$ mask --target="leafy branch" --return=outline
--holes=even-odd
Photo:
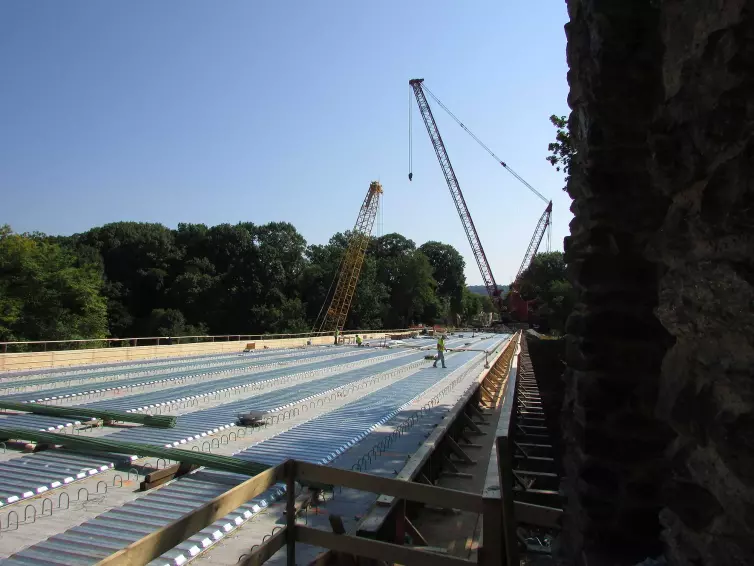
[[[547,149],[552,154],[546,157],[547,161],[560,172],[562,170],[566,176],[565,179],[566,185],[562,188],[565,191],[570,178],[570,169],[575,152],[572,141],[571,135],[568,129],[567,117],[563,116],[550,115],[550,121],[557,128],[556,137],[556,141],[549,144]]]

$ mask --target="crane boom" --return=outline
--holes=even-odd
[[[379,206],[380,196],[383,192],[380,182],[372,182],[361,207],[358,216],[339,270],[335,292],[318,329],[321,332],[340,331],[344,327],[351,304],[354,295]]]
[[[514,280],[514,287],[523,273],[529,266],[538,250],[544,235],[551,222],[552,201],[549,201],[548,206],[540,218],[534,232],[521,265]]]
[[[503,306],[498,288],[488,261],[449,158],[441,136],[424,92],[422,86],[424,79],[413,79],[408,82],[412,88],[421,114],[441,167],[479,269],[485,286],[490,297],[498,309],[502,313]]]

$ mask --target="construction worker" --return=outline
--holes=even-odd
[[[334,332],[334,344],[337,345],[338,343],[339,331],[337,327],[336,328]]]
[[[433,365],[435,369],[437,366],[437,362],[440,361],[442,362],[442,368],[446,368],[444,355],[445,347],[445,340],[446,336],[444,334],[439,337],[437,344],[437,356]]]
[[[355,340],[358,348],[363,346],[363,339],[357,334],[355,338]]]

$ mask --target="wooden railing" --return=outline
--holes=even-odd
[[[307,333],[277,333],[255,334],[209,335],[134,337],[126,338],[102,338],[59,340],[39,341],[14,341],[0,342],[0,353],[52,351],[71,349],[84,349],[118,347],[131,347],[196,343],[286,339],[291,338],[304,338],[324,336],[332,336],[333,332],[311,332]],[[409,332],[409,329],[389,329],[387,330],[354,330],[342,331],[339,335],[346,336],[361,333],[373,334],[377,333],[386,334]]]

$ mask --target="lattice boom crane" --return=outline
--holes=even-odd
[[[455,203],[487,290],[494,303],[502,314],[506,310],[502,301],[488,262],[466,204],[426,97],[425,92],[429,94],[439,106],[492,157],[511,174],[541,200],[547,203],[547,207],[539,220],[511,289],[511,297],[516,306],[510,309],[526,319],[525,308],[521,308],[519,302],[525,306],[526,302],[521,300],[517,290],[520,277],[529,266],[538,250],[547,229],[551,224],[552,203],[514,171],[501,159],[464,124],[423,84],[424,79],[413,79],[408,82],[415,95],[420,111]],[[409,115],[409,170],[412,165],[412,138],[410,114]],[[409,180],[412,180],[413,173],[409,171]]]
[[[383,192],[380,182],[372,182],[360,210],[337,276],[335,291],[319,326],[315,325],[318,331],[323,332],[340,331],[344,327],[358,281],[373,227],[379,208],[380,196]]]
[[[408,82],[413,90],[418,106],[444,175],[461,220],[474,256],[479,268],[484,284],[491,299],[502,314],[503,308],[499,290],[464,198],[458,181],[450,161],[444,144],[422,86],[424,79],[413,79]]]
[[[516,285],[522,274],[529,266],[538,250],[545,233],[551,223],[552,203],[550,200],[546,209],[540,218],[533,235],[523,260],[514,280],[514,285]]]

